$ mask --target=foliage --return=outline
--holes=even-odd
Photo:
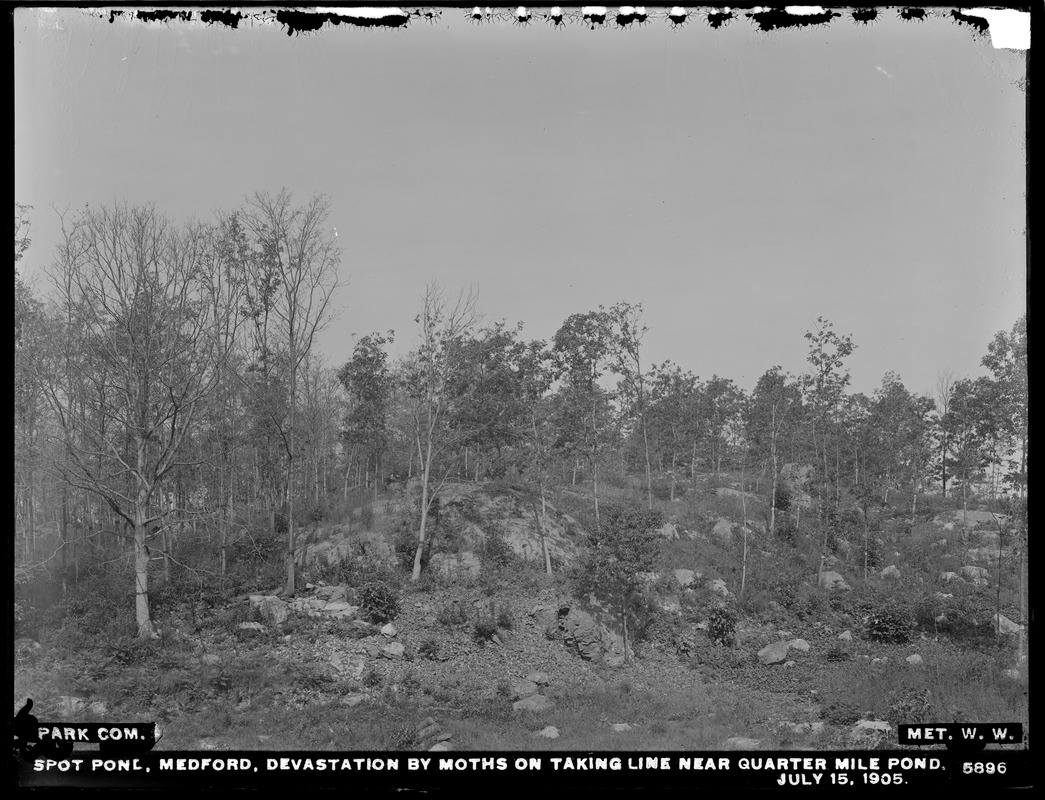
[[[868,618],[867,629],[867,635],[872,641],[901,644],[909,641],[914,622],[910,609],[906,606],[896,601],[889,601],[872,611]]]
[[[358,591],[358,600],[364,612],[376,623],[384,623],[392,620],[399,614],[400,608],[398,596],[394,589],[383,583],[367,583]]]
[[[736,614],[727,607],[721,606],[713,609],[709,615],[707,633],[710,640],[716,644],[728,647],[736,647]]]

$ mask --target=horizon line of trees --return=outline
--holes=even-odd
[[[285,595],[293,595],[303,552],[297,529],[351,496],[374,496],[388,483],[416,479],[419,489],[412,579],[418,580],[431,540],[430,514],[447,479],[496,479],[525,484],[542,500],[534,521],[543,532],[549,488],[559,484],[589,491],[596,521],[606,476],[636,476],[649,509],[657,495],[673,501],[707,472],[740,471],[767,480],[776,499],[783,464],[814,464],[816,508],[836,510],[853,501],[867,511],[899,494],[910,498],[912,521],[924,491],[1025,495],[1027,467],[1027,317],[991,340],[981,363],[990,374],[961,380],[942,372],[934,397],[915,395],[890,371],[874,394],[850,393],[847,360],[857,346],[823,317],[806,333],[808,372],[795,376],[771,366],[748,393],[726,377],[701,378],[673,362],[652,363],[641,343],[646,332],[642,304],[623,302],[568,316],[550,341],[526,339],[520,323],[484,322],[473,290],[451,295],[434,282],[423,291],[407,355],[392,359],[393,330],[359,337],[343,364],[328,367],[314,350],[315,337],[332,318],[341,252],[327,224],[330,204],[320,195],[296,206],[285,191],[255,194],[211,222],[173,223],[151,206],[88,207],[66,222],[49,271],[50,292],[38,297],[18,274],[18,263],[30,245],[28,207],[15,205],[15,437],[16,581],[45,573],[73,581],[83,564],[133,559],[139,636],[155,636],[148,608],[151,562],[160,562],[165,576],[190,558],[179,550],[179,539],[210,542],[214,562],[205,569],[224,582],[233,550],[264,532],[284,536]],[[775,531],[778,508],[773,502],[768,527]]]

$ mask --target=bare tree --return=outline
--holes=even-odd
[[[195,223],[176,228],[151,208],[120,205],[110,208],[86,209],[64,233],[51,274],[62,315],[55,315],[59,336],[49,357],[43,361],[45,392],[60,426],[66,459],[57,465],[67,483],[100,497],[123,523],[133,548],[138,636],[153,638],[156,634],[150,615],[148,587],[149,543],[162,533],[170,512],[157,502],[165,478],[184,463],[182,451],[200,405],[217,378],[226,352],[217,331],[230,304],[212,303],[213,278],[208,269],[207,230]]]
[[[263,303],[267,339],[276,341],[285,354],[287,405],[286,419],[276,414],[274,420],[286,455],[285,494],[287,501],[287,573],[284,596],[293,596],[295,592],[295,554],[294,487],[296,450],[296,418],[299,374],[311,351],[317,334],[329,320],[330,300],[337,286],[341,251],[335,244],[336,238],[326,224],[330,213],[328,199],[318,194],[298,208],[293,208],[291,194],[284,189],[274,196],[259,192],[248,198],[241,213],[245,228],[250,232],[258,249],[248,262],[254,284],[265,289],[259,298]]]
[[[945,369],[938,372],[935,390],[935,398],[938,402],[940,420],[947,418],[954,389],[954,385],[956,381],[953,370]],[[940,430],[940,453],[941,487],[942,496],[946,498],[947,490],[947,457],[949,449],[949,437],[946,429],[941,423]]]
[[[426,289],[422,303],[422,311],[415,319],[419,326],[419,343],[409,362],[406,375],[407,391],[412,401],[411,408],[421,485],[420,523],[411,579],[416,582],[420,577],[422,557],[428,541],[428,519],[433,502],[446,478],[446,474],[433,486],[433,467],[437,458],[455,439],[446,424],[451,402],[449,390],[454,372],[462,367],[460,355],[462,338],[481,320],[475,309],[477,298],[475,292],[460,293],[452,306],[446,298],[444,291],[438,284],[432,283]]]

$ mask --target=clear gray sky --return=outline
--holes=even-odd
[[[291,38],[280,26],[242,23],[239,30],[193,23],[110,23],[96,11],[22,9],[15,12],[15,200],[33,205],[33,246],[25,259],[25,275],[36,281],[59,237],[58,210],[120,201],[153,202],[176,219],[234,207],[254,190],[328,194],[343,254],[340,314],[320,342],[330,365],[347,359],[354,335],[395,328],[399,351],[412,345],[423,285],[436,279],[452,292],[473,285],[488,320],[522,321],[530,338],[550,338],[567,315],[624,300],[643,303],[648,330],[646,362],[669,359],[705,378],[717,372],[750,391],[760,374],[776,363],[796,373],[806,369],[804,333],[823,315],[860,346],[850,361],[854,390],[872,392],[888,369],[900,373],[909,389],[928,393],[941,369],[974,376],[993,333],[1011,326],[1026,307],[1024,53],[1001,49],[946,19],[904,24],[887,8],[876,24],[860,27],[844,16],[826,27],[761,33],[745,18],[714,31],[700,18],[674,31],[662,18],[640,28],[494,24],[475,26],[459,10],[445,9],[439,22],[391,30],[342,26]]]

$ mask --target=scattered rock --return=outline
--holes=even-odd
[[[890,565],[880,572],[880,578],[887,579],[896,580],[900,578],[901,574],[898,568],[894,565]]]
[[[850,733],[850,738],[855,741],[867,742],[876,741],[889,734],[891,727],[888,722],[880,720],[874,720],[860,719],[854,726]]]
[[[512,707],[514,711],[523,711],[542,712],[548,710],[552,707],[552,703],[546,696],[539,694],[534,694],[514,702]]]
[[[918,654],[912,654],[905,659],[908,664],[912,666],[918,666],[923,664],[924,662],[923,658]]]
[[[810,646],[808,642],[801,638],[797,638],[790,641],[790,647],[801,652],[808,652]]]
[[[394,638],[397,634],[397,630],[393,624],[389,622],[382,627],[380,631],[382,635],[388,638]]]
[[[396,642],[387,645],[380,649],[380,656],[393,660],[399,660],[403,658],[405,651],[405,647],[400,643]]]
[[[625,732],[631,730],[632,726],[627,723],[616,723],[611,725],[612,730],[615,732]]]
[[[940,582],[949,583],[956,580],[962,582],[963,582],[962,578],[955,572],[948,571],[941,573],[939,578]]]
[[[428,749],[428,752],[443,752],[452,750],[452,745],[448,740],[443,742],[439,742]]]
[[[338,619],[350,619],[358,612],[359,606],[352,605],[342,600],[335,600],[327,603],[322,609],[323,613]]]
[[[263,633],[267,630],[261,623],[255,622],[241,622],[238,627],[243,630],[251,630]]]
[[[362,677],[365,666],[365,660],[361,655],[353,654],[334,653],[329,660],[334,669],[340,672],[345,673],[354,679],[358,680]]]
[[[825,571],[820,576],[819,584],[822,588],[826,588],[830,590],[849,590],[850,587],[839,573],[832,571]]]
[[[365,702],[367,699],[366,695],[362,694],[353,694],[342,697],[340,703],[348,707],[353,707]]]
[[[1019,680],[1021,676],[1020,670],[1014,668],[1010,668],[1002,671],[1001,675],[1012,680]]]
[[[219,656],[215,654],[208,654],[201,655],[201,663],[206,665],[213,666],[220,664],[221,660]]]
[[[725,747],[729,750],[739,750],[748,751],[757,750],[760,745],[760,741],[751,738],[743,737],[732,737],[726,740]]]
[[[549,675],[544,672],[534,672],[527,676],[526,675],[526,680],[534,683],[540,686],[545,686],[549,685],[550,681]]]
[[[761,649],[758,653],[758,658],[761,663],[765,665],[771,665],[783,663],[791,646],[790,641],[783,640],[773,643]]]
[[[852,641],[852,634],[848,629],[838,635],[837,639],[844,641]]]
[[[796,666],[796,662],[792,660],[787,660],[782,664],[782,668],[786,668],[784,669],[791,668],[795,666]]]
[[[793,733],[800,734],[811,733],[815,735],[821,734],[824,731],[825,723],[821,721],[816,722],[794,723],[786,723]]]
[[[547,726],[534,735],[534,736],[550,739],[557,739],[560,734],[558,729],[554,726]]]
[[[938,599],[942,600],[946,600],[951,599],[954,597],[953,593],[936,592],[934,596]]]

